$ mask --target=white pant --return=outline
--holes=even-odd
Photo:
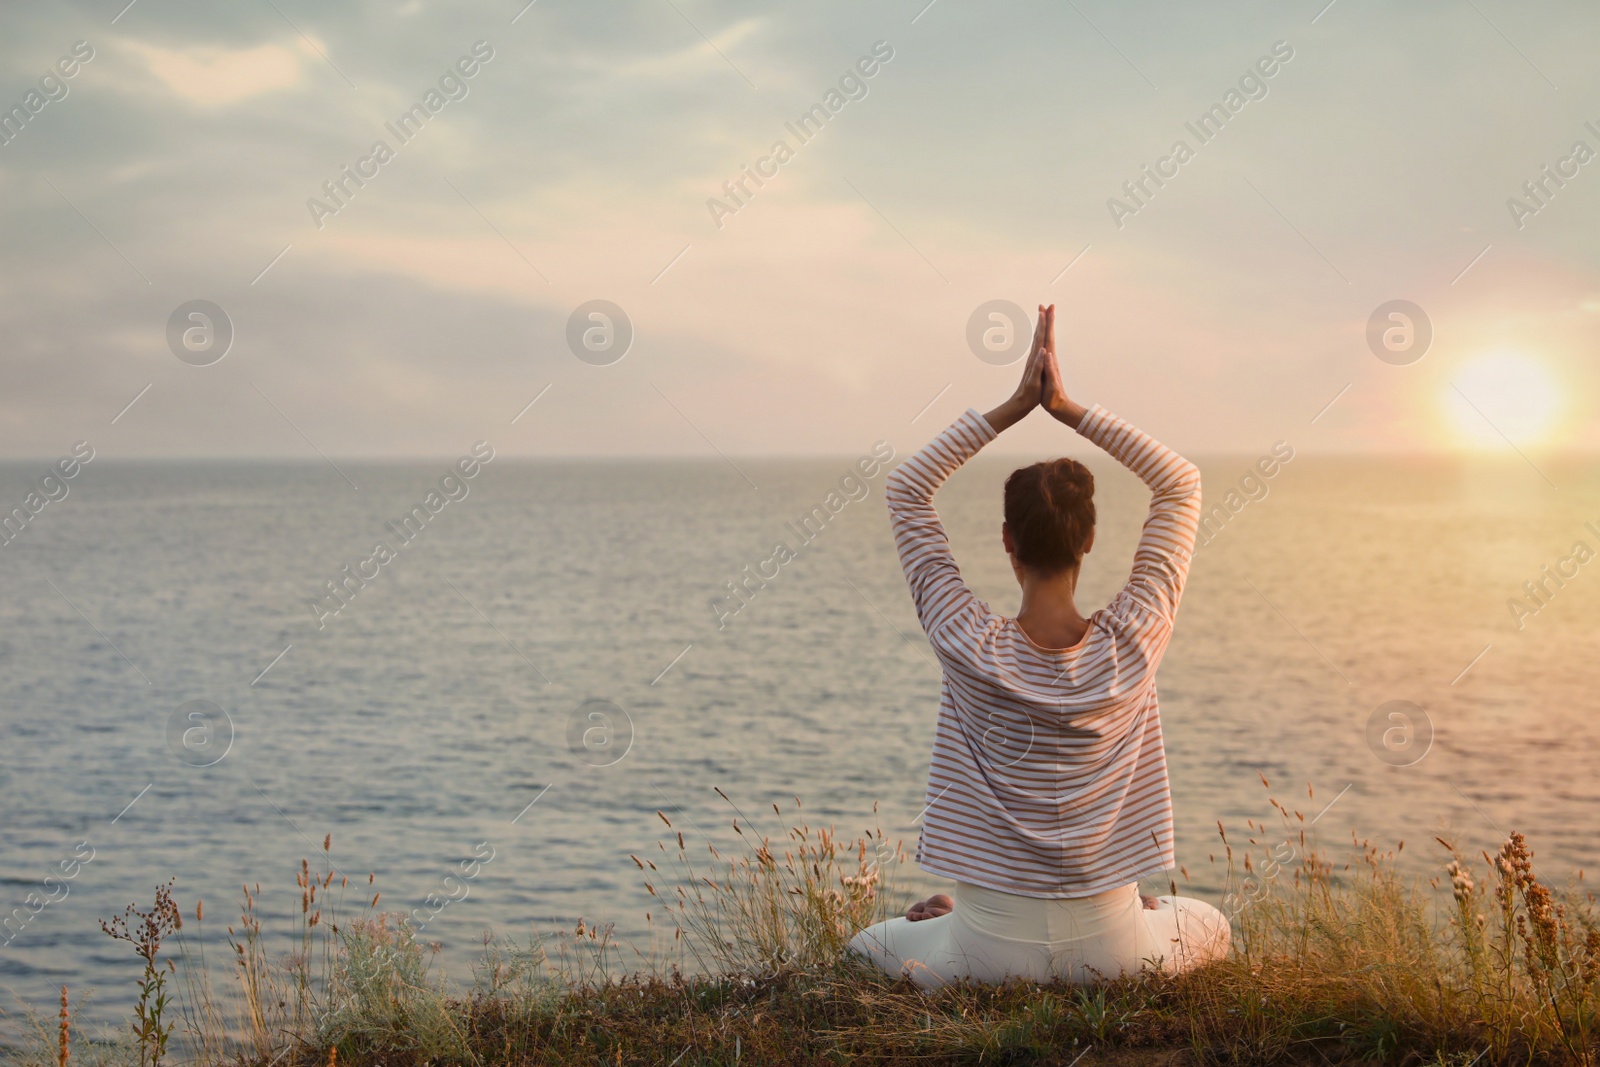
[[[957,883],[952,913],[915,922],[899,916],[860,931],[849,947],[891,975],[910,977],[919,987],[930,988],[965,977],[993,985],[1009,978],[1085,983],[1150,968],[1176,973],[1225,956],[1231,943],[1229,921],[1217,908],[1193,898],[1162,896],[1156,909],[1143,908],[1137,884],[1084,898],[1033,898]]]

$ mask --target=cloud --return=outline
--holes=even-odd
[[[762,24],[760,20],[744,19],[704,39],[697,39],[674,51],[643,53],[621,64],[609,59],[602,65],[597,56],[593,61],[594,69],[604,69],[614,78],[624,83],[649,82],[678,86],[689,80],[723,76],[728,62],[740,69],[735,53],[737,47],[757,34]]]
[[[304,59],[317,57],[310,43],[301,40],[295,48],[271,43],[243,49],[195,45],[179,48],[167,48],[135,41],[124,41],[121,46],[143,62],[147,71],[168,90],[190,104],[203,107],[224,107],[255,96],[297,87],[302,83]]]

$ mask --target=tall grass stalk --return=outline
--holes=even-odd
[[[710,840],[704,840],[708,860],[702,868],[695,860],[699,844],[673,825],[664,812],[656,814],[674,833],[675,848],[658,841],[658,849],[673,876],[670,896],[663,896],[655,880],[663,873],[656,863],[632,858],[646,874],[646,889],[665,903],[665,920],[674,926],[673,944],[682,945],[701,971],[759,976],[818,971],[838,964],[853,934],[884,916],[887,873],[905,860],[900,845],[889,846],[880,828],[851,841],[842,840],[834,827],[814,827],[803,819],[802,803],[797,797],[788,819],[776,803],[771,806],[784,832],[777,842],[732,819],[731,828],[745,848],[728,858]]]

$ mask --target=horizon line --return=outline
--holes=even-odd
[[[364,464],[387,464],[454,463],[460,456],[452,454],[406,454],[392,455],[328,453],[327,458],[296,455],[260,454],[197,455],[155,453],[112,456],[97,454],[94,466],[133,463],[253,464],[324,465],[328,459]],[[645,453],[519,453],[497,452],[493,461],[510,460],[522,463],[589,462],[725,462],[729,458],[755,462],[839,461],[852,462],[861,457],[847,452],[778,453],[772,452],[711,455],[697,452]],[[1526,457],[1517,452],[1458,449],[1333,449],[1296,448],[1295,458],[1425,459],[1502,460],[1526,463]],[[1584,449],[1525,450],[1553,462],[1600,459],[1600,447]],[[1260,450],[1210,450],[1179,453],[1192,461],[1256,458]],[[1001,457],[1017,459],[1047,454],[1041,450],[985,450],[973,458],[973,463]],[[57,457],[41,453],[36,456],[0,457],[0,467],[55,463]],[[1079,450],[1056,453],[1095,455],[1095,450]],[[890,464],[915,453],[896,453]]]

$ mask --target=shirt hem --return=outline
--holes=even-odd
[[[1063,887],[1059,892],[1019,888],[1013,883],[995,880],[978,873],[959,871],[934,862],[917,860],[919,868],[927,873],[997,892],[1036,899],[1081,899],[1130,885],[1137,885],[1142,879],[1163,873],[1170,869],[1170,865],[1137,870],[1131,877],[1121,876],[1111,880],[1094,882],[1083,886]]]

